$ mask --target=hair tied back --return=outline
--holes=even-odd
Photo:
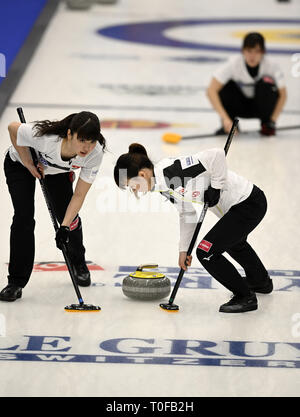
[[[145,148],[140,144],[136,143],[132,143],[129,147],[129,153],[131,154],[135,153],[136,154],[141,154],[147,156],[147,152]]]

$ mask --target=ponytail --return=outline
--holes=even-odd
[[[134,143],[129,146],[129,152],[120,156],[118,159],[114,169],[114,178],[117,186],[123,189],[125,188],[128,180],[132,178],[137,177],[140,170],[144,168],[152,169],[153,171],[154,165],[148,157],[146,149],[142,145],[137,143]]]
[[[40,137],[38,136],[49,135],[57,135],[62,138],[68,137],[67,136],[67,132],[70,126],[72,120],[76,113],[73,113],[63,119],[59,121],[53,121],[47,120],[39,121],[35,122],[34,127],[36,131],[35,136]]]
[[[78,139],[84,140],[88,140],[94,142],[98,141],[102,146],[104,150],[107,142],[101,132],[100,122],[97,116],[93,113],[85,111],[83,111],[79,113],[74,113],[69,115],[63,119],[59,121],[53,121],[47,120],[39,121],[35,122],[34,126],[35,132],[36,130],[35,136],[38,137],[45,135],[56,135],[62,138],[66,138],[69,128],[72,134],[77,133]]]

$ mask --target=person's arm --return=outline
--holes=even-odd
[[[80,210],[82,206],[86,196],[92,184],[84,181],[80,178],[79,178],[77,182],[75,190],[71,200],[68,206],[62,223],[61,226],[64,226],[69,227],[72,222],[77,215]]]
[[[63,245],[65,245],[69,240],[70,226],[78,214],[83,204],[87,194],[96,176],[100,166],[102,159],[102,153],[98,153],[94,150],[91,155],[85,166],[81,168],[80,175],[77,182],[73,195],[66,210],[64,218],[60,227],[56,233],[56,244],[59,249],[63,249]]]
[[[232,125],[232,121],[223,105],[222,104],[219,94],[219,91],[222,89],[223,85],[222,83],[218,81],[215,77],[213,77],[206,92],[209,99],[213,107],[219,115],[222,121],[225,132],[229,133],[230,130]]]
[[[209,203],[209,207],[215,206],[220,198],[220,193],[226,183],[227,177],[227,167],[224,149],[213,148],[194,155],[193,159],[202,163],[206,170],[210,175],[210,195],[212,190],[214,194],[213,199],[218,201],[216,201],[212,204]],[[175,206],[179,212],[180,226],[179,260],[178,263],[182,269],[186,270],[185,260],[187,260],[187,266],[190,266],[192,261],[192,257],[186,257],[187,251],[190,243],[198,220],[196,211],[191,202],[177,201]],[[217,194],[217,200],[215,195],[215,194]]]
[[[8,127],[8,129],[11,141],[12,144],[17,151],[20,157],[23,164],[31,173],[35,178],[41,179],[41,176],[34,164],[31,155],[29,147],[25,146],[21,146],[17,145],[17,140],[18,130],[21,125],[21,123],[17,122],[11,122]]]
[[[181,269],[186,270],[187,270],[188,267],[191,266],[192,262],[192,255],[188,256],[186,250],[185,252],[181,251],[180,253],[179,251],[178,265]]]
[[[191,266],[192,256],[187,257],[187,251],[193,235],[197,222],[197,215],[196,211],[193,206],[193,204],[188,202],[178,201],[175,205],[179,213],[180,234],[179,249],[179,253],[178,264],[180,268],[186,270],[188,266]],[[187,262],[187,265],[184,263]]]
[[[271,116],[271,120],[274,122],[276,122],[279,116],[282,111],[287,98],[287,92],[285,87],[278,89],[279,96],[272,114]]]

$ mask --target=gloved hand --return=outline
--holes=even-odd
[[[204,193],[204,203],[208,203],[208,206],[211,207],[215,206],[218,202],[220,198],[220,189],[216,189],[210,186],[209,186],[207,190]]]
[[[56,231],[56,235],[55,239],[56,241],[56,245],[58,249],[62,250],[63,245],[66,245],[69,241],[69,235],[70,231],[69,227],[65,226],[60,226],[60,228]]]
[[[271,121],[266,122],[261,124],[261,128],[260,133],[265,136],[271,136],[276,134],[276,126],[275,122],[270,120]]]

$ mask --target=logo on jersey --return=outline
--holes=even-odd
[[[39,160],[44,166],[48,166],[49,164],[47,160],[43,157],[41,153],[39,153]]]
[[[179,194],[183,196],[184,195],[186,191],[185,188],[183,188],[183,187],[179,189],[178,192]]]
[[[45,166],[47,166],[59,169],[60,170],[66,171],[70,171],[70,168],[68,167],[60,166],[56,164],[52,163],[44,158],[44,157],[41,152],[38,152],[38,157],[40,162]],[[47,155],[45,154],[44,154],[45,156]]]

